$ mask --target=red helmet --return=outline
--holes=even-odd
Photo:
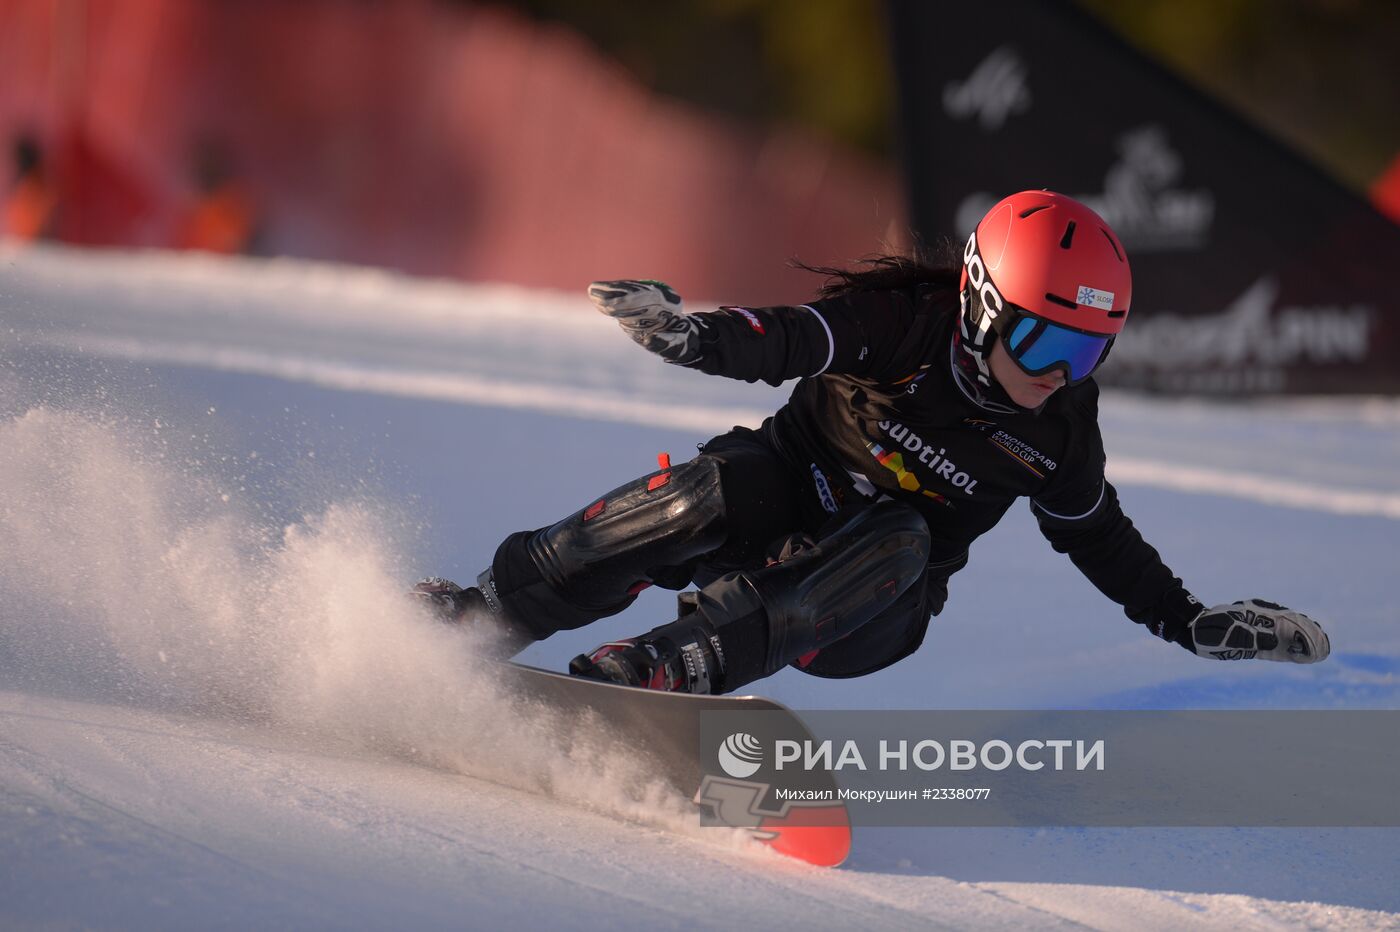
[[[979,381],[990,384],[984,354],[990,350],[993,333],[1000,338],[1009,354],[1026,373],[1037,375],[1060,368],[1072,384],[1087,378],[1103,360],[1115,336],[1124,328],[1131,300],[1131,273],[1123,246],[1106,222],[1092,210],[1068,196],[1046,191],[1024,191],[1001,200],[988,211],[967,242],[963,256],[961,342],[977,363]]]

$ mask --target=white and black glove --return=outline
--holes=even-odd
[[[1195,651],[1200,656],[1226,660],[1259,659],[1298,663],[1317,663],[1330,655],[1330,640],[1319,624],[1304,614],[1262,599],[1250,599],[1205,609],[1189,624]]]
[[[699,328],[695,318],[682,312],[682,299],[667,284],[652,280],[594,281],[589,287],[589,296],[601,312],[615,319],[635,342],[671,363],[684,366],[693,365],[701,356]]]

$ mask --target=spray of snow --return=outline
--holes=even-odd
[[[647,778],[646,769],[628,756],[609,752],[600,728],[592,737],[558,727],[546,710],[504,698],[478,657],[482,644],[470,633],[434,623],[403,595],[405,572],[400,565],[402,517],[369,501],[343,502],[281,529],[270,529],[232,503],[218,477],[175,462],[167,443],[138,442],[131,426],[50,408],[36,408],[0,424],[0,469],[8,489],[0,505],[0,686],[273,725],[313,741],[336,742],[560,796],[590,808],[692,834],[701,833],[692,809]],[[738,846],[737,834],[706,830],[704,838]]]

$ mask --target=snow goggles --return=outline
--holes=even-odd
[[[1072,384],[1087,378],[1105,359],[1114,336],[1080,331],[1038,317],[1018,308],[1013,310],[1014,318],[1002,331],[1004,345],[1008,354],[1027,375],[1037,376],[1058,368],[1066,372],[1067,381]]]

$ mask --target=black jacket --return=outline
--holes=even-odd
[[[883,494],[917,508],[926,517],[932,538],[930,573],[947,576],[965,564],[970,543],[995,525],[1018,497],[1028,497],[1043,535],[1104,594],[1124,607],[1128,616],[1160,636],[1190,646],[1186,626],[1201,608],[1124,514],[1104,473],[1105,456],[1097,421],[1098,388],[1092,379],[1056,392],[1038,412],[1003,413],[980,405],[955,378],[953,360],[957,297],[945,289],[923,286],[903,291],[858,292],[797,307],[727,308],[695,315],[700,326],[702,355],[693,367],[712,374],[776,385],[798,377],[791,399],[768,424],[775,445],[826,508],[833,511],[853,495],[873,498]]]

